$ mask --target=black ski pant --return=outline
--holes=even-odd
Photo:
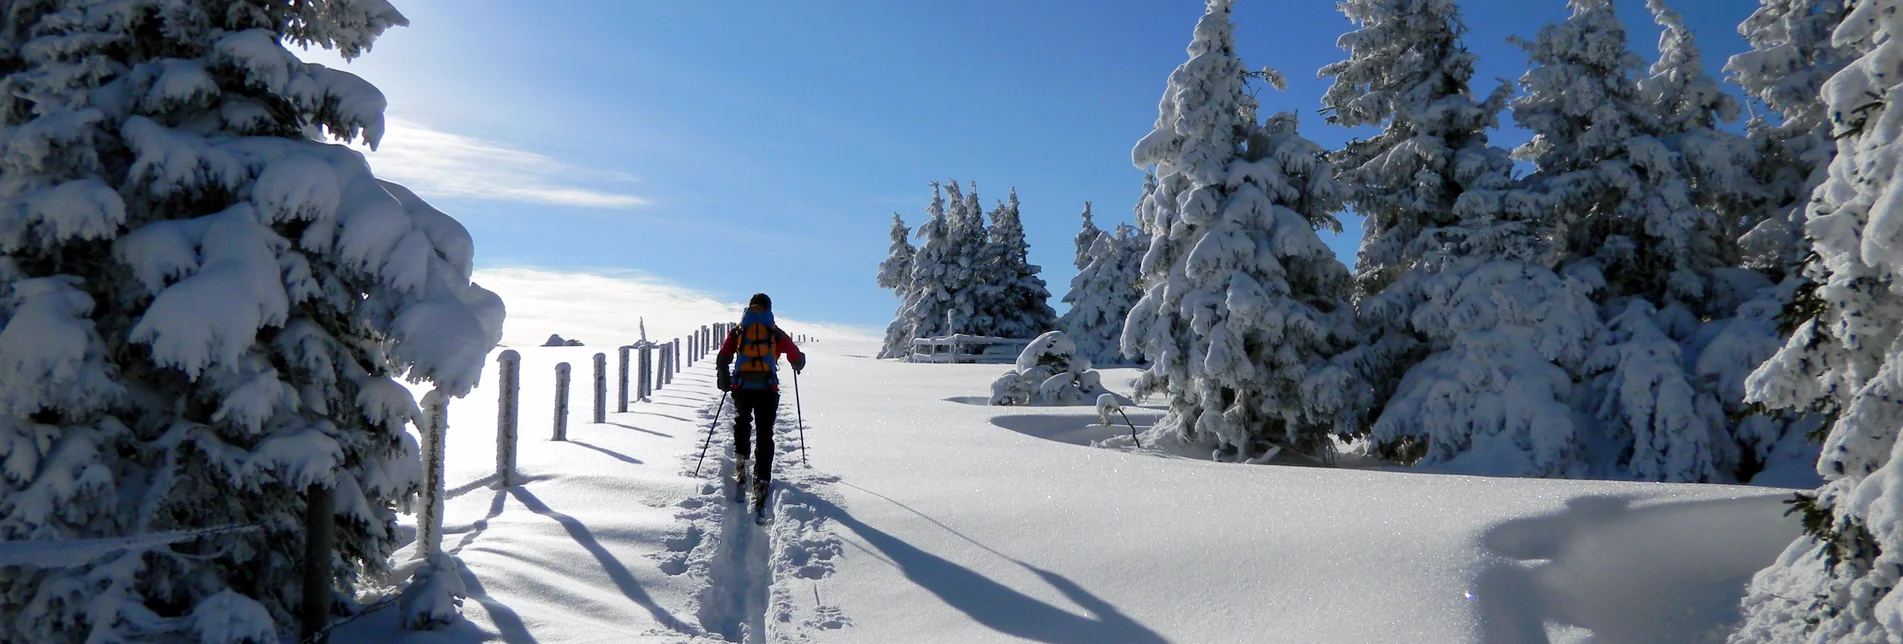
[[[748,458],[750,453],[753,460],[754,481],[770,480],[773,446],[773,428],[780,397],[778,391],[737,389],[731,393],[736,411],[734,423],[734,453],[736,458]]]

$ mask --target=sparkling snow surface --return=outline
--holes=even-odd
[[[783,399],[772,525],[757,528],[727,498],[726,415],[698,480],[689,476],[716,402],[711,359],[700,360],[649,401],[590,425],[592,347],[523,349],[521,487],[493,491],[495,377],[451,408],[444,549],[462,560],[468,591],[463,623],[443,632],[394,634],[395,610],[380,611],[342,627],[333,641],[465,642],[469,641],[1040,642],[1718,642],[1750,575],[1770,562],[1799,532],[1794,520],[1781,516],[1788,491],[1745,487],[1491,478],[1354,469],[1218,463],[1153,452],[1090,446],[1130,430],[1097,425],[1095,407],[989,407],[978,403],[1003,366],[906,364],[868,359],[878,343],[821,342],[803,347],[814,354],[800,382],[811,468],[800,461],[791,386]],[[561,360],[575,368],[568,444],[549,442],[553,368]],[[1105,370],[1104,386],[1127,395],[1133,370]],[[1156,409],[1126,408],[1140,429],[1160,416]],[[617,357],[608,349],[610,400]]]

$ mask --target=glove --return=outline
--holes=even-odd
[[[800,373],[803,369],[806,363],[804,357],[791,361],[792,368],[796,374]]]
[[[723,392],[730,392],[732,388],[730,375],[723,369],[718,375],[716,383],[718,389]]]

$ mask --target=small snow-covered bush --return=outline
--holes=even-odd
[[[1099,373],[1090,370],[1091,361],[1078,355],[1076,345],[1061,331],[1050,331],[1033,340],[1019,356],[1014,369],[999,377],[992,385],[991,405],[1082,405],[1108,392],[1101,386]]]
[[[460,565],[456,559],[444,553],[434,553],[415,572],[408,587],[403,591],[398,601],[404,627],[410,630],[436,630],[454,623],[460,616],[460,607],[468,593],[459,573]]]

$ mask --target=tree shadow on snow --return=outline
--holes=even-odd
[[[507,491],[531,511],[557,521],[570,535],[574,540],[596,558],[603,570],[625,596],[648,611],[653,618],[664,627],[681,632],[693,632],[681,620],[655,602],[643,589],[630,570],[602,546],[585,524],[571,516],[553,510],[523,487],[513,487]]]
[[[1008,635],[1040,642],[1075,644],[1106,642],[1140,643],[1167,642],[1162,636],[1122,614],[1119,610],[1063,576],[1011,558],[1004,557],[1030,571],[1091,614],[1087,617],[1079,616],[1022,593],[963,566],[923,550],[863,522],[836,505],[818,496],[806,496],[799,501],[811,505],[816,512],[849,528],[891,562],[909,580],[938,596],[942,601],[988,627]],[[990,552],[1004,556],[981,544],[976,544]],[[968,542],[970,537],[951,531]]]
[[[1073,445],[1088,446],[1096,442],[1118,437],[1127,437],[1134,431],[1130,426],[1124,425],[1122,416],[1114,417],[1112,425],[1099,425],[1094,415],[1059,415],[1016,414],[992,417],[989,421],[996,426],[1029,436]],[[1145,429],[1151,426],[1160,418],[1160,414],[1130,413],[1130,421]]]
[[[1483,534],[1480,545],[1498,557],[1477,577],[1472,594],[1482,626],[1481,641],[1491,644],[1549,644],[1549,627],[1586,629],[1597,644],[1703,641],[1720,634],[1737,621],[1739,602],[1753,573],[1770,564],[1801,532],[1795,520],[1782,516],[1784,497],[1771,495],[1630,507],[1644,496],[1602,495],[1573,499],[1565,510],[1554,515],[1515,519],[1496,525]]]

